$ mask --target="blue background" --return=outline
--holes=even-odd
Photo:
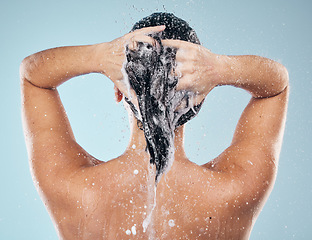
[[[0,187],[1,191],[0,206],[0,239],[58,239],[53,225],[32,183],[22,129],[19,78],[19,65],[24,57],[41,50],[58,46],[91,44],[112,40],[128,32],[134,22],[156,11],[165,11],[172,12],[189,22],[197,32],[204,46],[216,53],[229,55],[254,54],[274,59],[285,65],[289,70],[291,86],[289,108],[283,147],[280,158],[279,169],[275,187],[256,223],[250,239],[312,239],[311,178],[312,156],[311,135],[311,114],[312,26],[312,2],[307,0],[287,1],[283,0],[239,1],[196,0],[184,1],[173,0],[165,1],[104,1],[61,0],[49,1],[31,1],[2,0],[0,4],[0,39],[1,129],[0,142],[1,150]],[[69,81],[60,87],[60,93],[74,130],[78,142],[94,156],[103,160],[108,160],[122,153],[127,144],[129,136],[127,115],[121,104],[114,103],[113,84],[104,76],[92,74]],[[198,117],[187,125],[186,147],[189,158],[199,164],[216,156],[229,145],[237,121],[250,96],[241,90],[223,86],[212,91]]]

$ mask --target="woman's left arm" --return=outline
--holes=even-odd
[[[57,90],[57,87],[66,81],[77,76],[90,73],[100,73],[105,75],[112,80],[117,87],[122,91],[126,89],[122,80],[122,75],[121,71],[125,56],[124,51],[126,45],[138,41],[146,41],[152,43],[153,39],[145,35],[149,33],[164,30],[163,26],[141,29],[125,35],[110,42],[83,46],[74,46],[54,48],[39,52],[27,57],[23,60],[20,68],[20,72],[22,95],[22,105],[24,132],[31,165],[35,174],[47,174],[52,169],[57,169],[54,173],[67,169],[73,170],[83,166],[93,164],[92,159],[76,142],[68,119]]]

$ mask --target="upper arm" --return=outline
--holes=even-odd
[[[273,97],[267,98],[252,98],[242,114],[237,125],[233,138],[232,143],[226,150],[210,163],[207,164],[208,167],[214,166],[213,169],[222,173],[224,177],[222,181],[227,181],[234,184],[234,188],[237,192],[232,192],[233,195],[245,193],[245,197],[259,200],[266,196],[270,191],[274,183],[276,174],[279,155],[281,147],[285,124],[288,98],[288,89],[286,88],[283,92]]]
[[[69,122],[58,93],[56,89],[46,89],[37,87],[33,85],[22,76],[21,82],[22,94],[22,102],[23,124],[25,137],[31,168],[35,178],[42,183],[60,178],[62,174],[66,175],[80,167],[90,163],[88,155],[76,142]]]
[[[288,87],[282,92],[275,96],[267,98],[252,98],[239,119],[232,141],[231,145],[240,148],[249,148],[259,154],[259,150],[271,156],[276,164],[278,160],[282,142],[285,125],[288,100]]]

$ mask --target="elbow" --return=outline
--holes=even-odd
[[[32,56],[27,56],[29,57],[24,58],[20,65],[20,70],[19,68],[20,75],[20,79],[22,83],[26,81],[30,82],[31,76],[31,71],[33,63]]]
[[[282,92],[288,87],[289,83],[289,74],[287,69],[284,65],[280,64],[279,63],[278,72],[279,76],[281,85],[281,91],[282,89],[281,93]]]
[[[41,56],[37,53],[24,58],[20,65],[20,78],[22,82],[28,81],[29,82],[33,84],[34,84],[33,80],[38,76],[40,69]]]

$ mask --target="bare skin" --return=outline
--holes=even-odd
[[[184,125],[175,130],[175,159],[171,168],[161,179],[157,187],[155,208],[151,216],[151,221],[144,233],[142,224],[152,210],[153,203],[154,179],[149,161],[149,155],[145,151],[146,143],[143,133],[132,116],[131,133],[129,144],[123,155],[109,161],[101,161],[91,156],[76,142],[57,90],[58,85],[76,76],[95,72],[104,74],[114,81],[117,101],[121,101],[123,94],[128,95],[120,71],[124,58],[124,47],[127,43],[131,48],[135,48],[138,41],[154,43],[146,34],[155,31],[163,31],[163,26],[151,28],[141,29],[108,43],[85,46],[56,48],[37,53],[24,59],[21,66],[21,77],[24,129],[33,179],[44,203],[52,218],[61,239],[228,239],[248,239],[252,227],[274,184],[284,129],[288,97],[288,74],[283,66],[271,60],[255,56],[223,56],[212,53],[202,46],[175,40],[164,40],[163,44],[178,48],[176,60],[180,77],[178,88],[191,90],[197,93],[198,102],[202,100],[217,85],[230,85],[248,90],[252,96],[237,125],[231,145],[215,159],[201,166],[189,161],[184,151]]]

